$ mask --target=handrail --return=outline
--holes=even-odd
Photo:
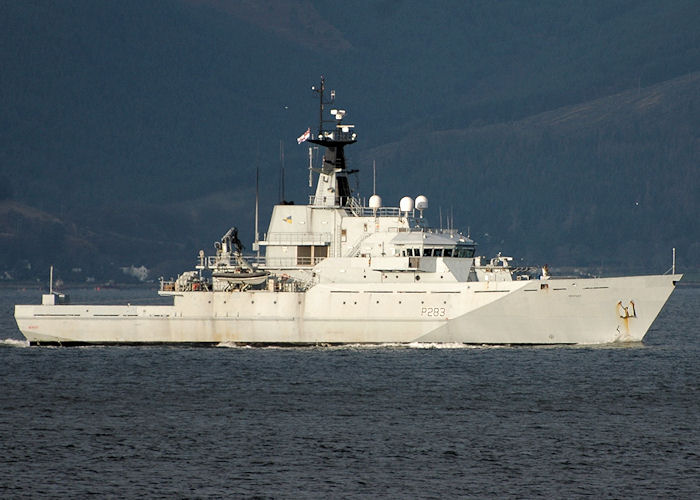
[[[259,267],[264,269],[287,268],[309,267],[317,264],[327,257],[313,257],[270,257],[266,258],[264,264]]]
[[[331,232],[273,232],[265,235],[265,240],[260,243],[293,244],[305,243],[312,244],[328,244],[331,240]]]
[[[347,251],[345,257],[355,257],[359,252],[361,245],[372,233],[365,233],[357,242],[348,252]]]
[[[346,208],[350,209],[353,214],[358,217],[369,217],[373,216],[384,217],[399,217],[401,214],[399,207],[380,207],[376,209],[368,207],[361,203],[359,199],[351,196],[350,203]],[[315,195],[309,195],[309,205],[314,206],[324,206],[327,208],[343,208],[343,206],[336,204],[329,206],[325,205],[325,200],[319,199],[319,204],[316,203],[317,199]]]

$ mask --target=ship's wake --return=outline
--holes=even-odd
[[[477,349],[510,347],[503,345],[485,345],[454,343],[439,343],[435,342],[427,343],[423,342],[401,343],[358,343],[336,344],[323,343],[299,345],[295,344],[247,344],[232,342],[221,342],[215,346],[221,348],[246,349],[256,348],[289,349],[313,349],[336,350],[365,350],[388,349]]]
[[[10,338],[0,340],[0,347],[29,347],[29,341],[25,340]]]

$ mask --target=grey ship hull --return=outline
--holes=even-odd
[[[546,280],[420,284],[319,284],[304,292],[276,292],[264,290],[237,292],[183,292],[174,294],[174,305],[16,305],[15,317],[21,331],[32,345],[61,344],[263,344],[286,345],[332,344],[433,343],[496,344],[597,344],[641,341],[673,290],[679,274],[595,279],[552,279]]]

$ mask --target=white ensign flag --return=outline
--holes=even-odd
[[[297,143],[300,144],[304,142],[309,139],[310,135],[310,128],[307,128],[307,129],[302,135],[297,138]]]

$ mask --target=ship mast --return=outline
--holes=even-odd
[[[330,113],[334,119],[324,120],[324,106],[333,104],[335,100],[335,90],[330,90],[330,98],[326,101],[325,90],[325,80],[322,75],[319,87],[313,86],[312,90],[319,95],[319,127],[317,136],[310,138],[309,142],[319,145],[325,148],[315,199],[315,205],[334,206],[349,206],[351,198],[351,192],[348,181],[344,150],[345,146],[356,142],[356,134],[354,130],[354,125],[344,124],[343,119],[346,113],[344,109],[331,109]]]
[[[259,171],[259,167],[260,166],[256,165],[256,175],[255,198],[255,228],[254,226],[255,238],[253,248],[256,252],[257,256],[256,262],[259,263],[260,261],[259,231]]]

